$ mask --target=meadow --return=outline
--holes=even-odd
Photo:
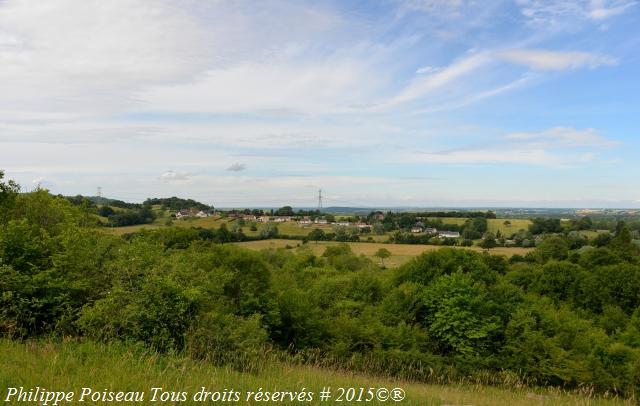
[[[504,236],[508,236],[521,230],[527,230],[532,223],[529,219],[507,219],[501,218],[499,219],[487,219],[487,231],[495,234],[499,231]],[[441,220],[445,225],[449,224],[453,225],[462,226],[469,219],[460,217],[446,217],[442,218],[430,218],[430,220]]]
[[[563,391],[556,389],[534,389],[515,385],[509,388],[492,387],[465,382],[455,382],[444,384],[424,384],[401,380],[327,369],[312,365],[299,365],[273,362],[252,373],[242,372],[177,355],[161,355],[139,346],[128,346],[122,343],[100,344],[90,341],[69,340],[64,342],[38,341],[17,342],[3,339],[0,344],[0,396],[4,401],[8,387],[33,388],[37,386],[58,391],[73,391],[78,395],[84,386],[99,391],[141,391],[145,393],[147,403],[153,387],[162,387],[164,391],[187,392],[190,397],[203,387],[211,391],[231,388],[244,394],[248,391],[257,391],[260,387],[264,391],[298,391],[302,389],[316,393],[314,400],[306,404],[344,404],[348,402],[318,401],[318,395],[323,386],[331,386],[334,395],[337,387],[350,388],[402,388],[406,395],[405,400],[395,404],[410,405],[474,405],[481,406],[568,405],[604,406],[633,405],[633,401]],[[281,404],[300,404],[288,402],[277,402]],[[383,404],[378,401],[367,404]]]
[[[443,246],[431,245],[405,244],[393,244],[362,242],[347,243],[351,248],[354,254],[366,256],[375,262],[380,264],[380,260],[375,257],[375,253],[381,248],[385,248],[391,252],[391,256],[384,260],[384,265],[388,267],[397,267],[407,262],[413,258],[423,253],[438,250]],[[235,244],[245,248],[255,250],[304,247],[304,249],[309,249],[316,255],[322,255],[326,248],[330,246],[336,246],[342,243],[334,242],[321,241],[317,243],[311,242],[303,245],[300,241],[280,239],[239,242]],[[524,255],[533,250],[531,248],[511,247],[498,247],[490,250],[490,253],[496,255],[504,255],[509,257],[515,254]],[[483,252],[482,248],[474,246],[475,247],[453,247],[453,248],[473,251],[478,252]]]

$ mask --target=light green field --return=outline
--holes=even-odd
[[[362,254],[370,258],[377,263],[380,261],[374,256],[378,249],[385,248],[391,252],[391,256],[385,260],[385,266],[390,267],[395,267],[404,264],[416,256],[428,251],[433,251],[443,248],[442,246],[428,245],[398,244],[368,243],[366,242],[354,242],[348,243],[354,253],[358,255]],[[250,249],[259,250],[273,248],[296,248],[303,245],[300,241],[276,239],[264,240],[233,243]],[[490,250],[491,254],[510,256],[516,254],[524,255],[533,249],[517,247],[510,248],[502,247],[498,247]],[[334,246],[341,243],[335,242],[331,242],[321,241],[316,244],[315,242],[310,242],[304,246],[311,250],[317,255],[322,255],[327,246]],[[452,247],[458,249],[466,249],[482,253],[483,249],[479,247]]]
[[[0,339],[0,397],[4,401],[9,387],[44,388],[50,391],[74,391],[77,399],[83,387],[91,388],[96,391],[144,391],[145,404],[150,404],[151,388],[160,387],[165,391],[186,392],[189,400],[182,404],[194,404],[191,397],[203,387],[210,391],[232,389],[242,393],[242,400],[235,404],[259,404],[246,401],[246,391],[295,391],[306,390],[314,393],[313,402],[276,402],[276,404],[353,404],[357,402],[336,402],[334,397],[330,401],[318,402],[319,392],[326,386],[330,386],[333,397],[338,393],[338,387],[349,388],[402,388],[407,396],[400,402],[385,402],[389,404],[437,406],[445,405],[508,406],[542,405],[577,405],[596,406],[633,405],[631,401],[598,398],[552,390],[536,390],[520,387],[509,389],[459,383],[447,385],[423,384],[336,371],[310,366],[298,366],[274,362],[267,365],[255,373],[243,373],[178,356],[164,356],[131,349],[119,344],[111,345],[72,342],[56,343],[35,342],[19,343]],[[93,402],[85,400],[84,404],[105,404],[102,402]],[[363,404],[383,404],[376,402],[359,402]],[[172,403],[157,401],[158,405]]]
[[[527,219],[488,219],[487,224],[488,231],[494,234],[496,234],[499,230],[502,235],[507,237],[521,230],[528,230],[528,227],[533,223]],[[510,222],[510,225],[505,223],[506,221]]]
[[[218,229],[223,223],[230,227],[233,223],[239,221],[234,219],[222,219],[218,217],[208,217],[205,218],[173,219],[171,224],[184,227],[197,227]],[[509,219],[511,225],[504,225],[505,219],[488,219],[488,231],[495,234],[499,230],[503,236],[508,236],[522,229],[526,230],[531,223],[530,220],[520,219]],[[306,225],[302,225],[293,221],[288,222],[276,223],[280,234],[292,236],[306,236],[312,229],[319,228],[326,232],[333,232],[333,226],[316,224]],[[139,231],[143,229],[151,229],[164,226],[168,218],[159,218],[152,224],[137,225],[105,229],[106,231],[117,235],[121,235]],[[444,218],[439,218],[444,224],[463,225],[467,219],[461,218],[446,217]],[[366,240],[369,236],[376,242],[382,242],[388,240],[390,234],[379,235],[371,234],[362,234],[361,239]],[[260,231],[251,231],[249,225],[247,224],[241,228],[245,234],[251,236],[257,235]],[[263,223],[257,223],[258,230]]]

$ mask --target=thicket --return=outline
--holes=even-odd
[[[634,397],[640,388],[640,268],[637,249],[622,228],[605,247],[572,249],[562,237],[551,237],[526,258],[513,259],[448,248],[424,254],[395,270],[383,270],[364,257],[354,255],[348,245],[330,246],[322,256],[314,256],[310,250],[251,252],[212,238],[204,230],[171,228],[140,233],[124,238],[111,236],[92,226],[83,208],[41,190],[20,195],[16,184],[3,182],[0,175],[0,334],[16,339],[53,335],[87,337],[94,340],[139,342],[157,351],[182,352],[195,358],[245,369],[257,366],[267,353],[292,361],[316,363],[427,381],[438,381],[468,377],[493,383],[517,379],[543,385],[557,385],[569,388],[591,386],[595,389]]]

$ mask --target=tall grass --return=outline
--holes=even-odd
[[[80,391],[82,387],[90,387],[95,390],[134,391],[144,391],[148,394],[151,387],[160,387],[168,391],[185,391],[192,395],[202,387],[212,390],[233,389],[240,392],[255,391],[261,388],[266,391],[281,390],[295,391],[305,389],[316,393],[314,403],[330,404],[334,402],[317,402],[318,392],[325,386],[331,386],[335,395],[337,387],[391,388],[400,387],[406,391],[406,400],[398,404],[411,405],[515,405],[632,405],[631,401],[612,398],[595,397],[587,388],[583,393],[569,393],[555,389],[534,391],[521,383],[515,376],[510,389],[485,386],[473,380],[426,385],[397,379],[374,377],[320,367],[322,361],[294,364],[276,361],[270,361],[252,373],[237,371],[228,367],[217,367],[207,362],[194,360],[178,354],[161,355],[151,352],[140,346],[117,343],[109,344],[100,344],[89,341],[67,341],[63,342],[41,341],[18,342],[0,339],[0,399],[4,401],[8,387],[43,387],[50,390]],[[299,404],[290,402],[280,402],[277,404]]]

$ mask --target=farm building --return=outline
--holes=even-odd
[[[449,231],[439,231],[438,234],[439,237],[444,238],[458,238],[460,237],[460,233],[459,232]]]
[[[423,231],[422,227],[419,227],[415,226],[411,228],[411,232],[414,233],[422,233]]]

